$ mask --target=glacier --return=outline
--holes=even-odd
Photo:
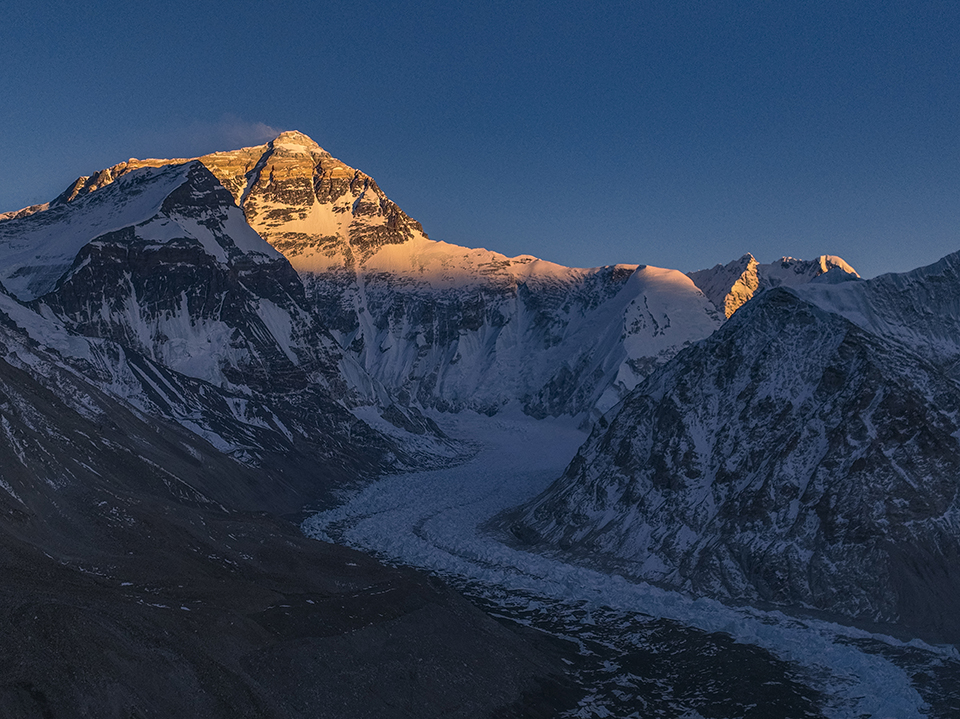
[[[435,417],[447,433],[482,445],[473,460],[459,467],[385,477],[363,489],[344,497],[341,505],[306,518],[302,528],[310,536],[365,550],[388,562],[420,567],[468,589],[506,616],[529,615],[540,605],[547,616],[538,625],[548,628],[547,618],[563,614],[615,613],[622,621],[634,616],[669,618],[686,627],[729,634],[736,642],[760,647],[800,668],[800,673],[828,695],[820,709],[829,717],[848,719],[865,716],[909,718],[928,716],[929,706],[912,683],[909,668],[878,654],[858,649],[856,641],[870,640],[893,649],[916,649],[929,665],[948,664],[960,677],[960,655],[953,646],[930,646],[918,640],[903,641],[826,621],[786,615],[780,611],[731,606],[582,566],[563,553],[531,552],[503,541],[509,538],[490,524],[493,519],[546,488],[573,457],[585,436],[570,420],[535,420],[521,415],[488,417],[467,412]],[[602,703],[586,705],[582,716],[605,716]],[[696,711],[696,706],[678,705],[671,711]],[[568,630],[567,638],[577,641],[575,631]]]

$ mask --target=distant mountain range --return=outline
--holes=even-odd
[[[210,262],[273,267],[277,252],[251,235],[251,228],[284,255],[304,285],[293,290],[301,315],[291,315],[283,300],[265,298],[282,327],[259,333],[275,353],[292,353],[288,325],[300,334],[297,354],[324,349],[359,402],[493,413],[515,404],[534,417],[566,414],[594,418],[614,405],[646,375],[682,347],[710,335],[741,304],[765,287],[799,285],[835,267],[853,272],[840,258],[822,257],[808,263],[790,258],[762,266],[748,255],[728,265],[693,273],[629,264],[590,269],[568,268],[528,256],[515,257],[428,240],[420,225],[389,200],[372,178],[338,161],[303,134],[288,131],[267,145],[200,157],[188,173],[194,189],[179,191],[180,200],[166,201],[191,161],[132,160],[77,180],[53,203],[10,214],[19,218],[7,223],[0,254],[6,268],[0,279],[20,300],[30,301],[52,291],[85,243],[110,231],[137,224],[137,242],[188,242]],[[123,332],[156,337],[150,345],[192,376],[217,379],[223,370],[196,366],[212,358],[203,343],[175,341],[176,349],[166,349],[166,331],[130,327]],[[39,243],[36,237],[69,216],[73,238]],[[177,304],[182,288],[141,288],[137,298],[164,291],[171,316],[183,317]],[[238,364],[238,349],[223,349],[216,364]],[[214,330],[200,325],[194,335],[203,338]],[[270,309],[259,309],[257,322],[263,324]],[[195,205],[191,210],[173,207],[174,201]],[[220,302],[210,299],[203,320]],[[117,208],[102,216],[101,208],[117,203]],[[78,330],[103,336],[87,324]],[[173,322],[141,317],[140,323]]]

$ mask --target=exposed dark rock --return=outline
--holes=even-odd
[[[930,363],[782,290],[769,290],[741,310],[714,336],[681,353],[631,393],[605,429],[598,428],[560,480],[525,508],[513,534],[524,540],[547,542],[609,559],[639,576],[722,598],[820,610],[847,617],[902,625],[928,636],[958,640],[960,630],[960,444],[957,439],[960,389]]]

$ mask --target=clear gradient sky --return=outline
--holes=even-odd
[[[691,271],[750,253],[762,261],[838,253],[867,276],[926,264],[960,248],[960,5],[953,1],[709,2],[366,2],[55,2],[6,4],[0,30],[0,211],[53,199],[75,177],[135,156],[188,156],[263,142],[281,130],[298,128],[345,162],[374,176],[388,195],[423,224],[431,238],[581,266],[637,262]]]

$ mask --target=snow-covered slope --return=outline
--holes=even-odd
[[[832,283],[817,282],[797,290],[800,296],[827,310],[841,315],[868,331],[900,344],[921,355],[955,379],[960,378],[960,253],[953,253],[930,265],[904,273],[893,273],[862,281]]]
[[[251,229],[231,196],[202,163],[195,162],[133,169],[96,189],[29,215],[0,222],[0,276],[5,287],[34,311],[29,317],[20,303],[7,302],[25,329],[77,350],[81,361],[92,362],[105,388],[140,408],[179,422],[226,452],[257,464],[276,456],[299,457],[316,472],[349,477],[397,461],[408,463],[453,456],[457,451],[414,411],[391,406],[386,394],[328,334],[306,299],[301,281],[286,259]],[[370,430],[353,413],[372,401],[388,420],[380,422],[391,437]],[[75,335],[106,341],[85,348]],[[47,329],[40,319],[60,325],[59,333]]]
[[[408,464],[415,462],[407,446],[373,430],[322,392],[308,387],[299,393],[261,392],[245,387],[229,388],[181,374],[113,340],[78,335],[54,317],[44,317],[0,289],[0,359],[46,385],[57,388],[59,400],[90,420],[113,427],[119,420],[103,409],[97,391],[144,421],[170,421],[205,441],[209,451],[223,454],[259,469],[258,482],[233,486],[232,503],[250,509],[290,512],[363,475],[368,476],[395,465],[397,457]],[[96,391],[76,388],[93,385]]]
[[[21,218],[16,218],[0,223],[0,279],[11,293],[27,302],[53,290],[59,280],[73,264],[82,248],[97,237],[143,223],[150,223],[131,231],[129,239],[166,245],[179,239],[181,244],[197,245],[221,261],[226,261],[228,249],[234,256],[240,252],[221,224],[232,219],[230,230],[248,240],[260,239],[245,226],[239,213],[222,217],[216,230],[196,225],[196,219],[165,211],[164,203],[176,190],[192,179],[195,186],[203,167],[195,164],[167,166],[161,169],[148,168],[125,176],[102,192],[69,205],[62,205]],[[261,240],[252,257],[274,260],[278,254]]]
[[[305,277],[307,289],[325,316],[333,318],[333,332],[371,374],[408,401],[452,411],[470,409],[490,413],[516,403],[534,417],[606,410],[654,366],[672,356],[681,346],[709,335],[721,322],[711,304],[679,271],[621,265],[587,270],[564,268],[530,258],[507,258],[484,252],[487,262],[467,263],[469,251],[457,248],[443,258],[468,280],[452,284],[441,274],[425,278],[412,271],[380,271],[377,254],[361,270]]]
[[[807,283],[834,269],[859,278],[855,270],[840,257],[823,255],[814,260],[807,261],[785,256],[775,263],[761,264],[750,253],[725,265],[717,265],[710,269],[686,273],[719,310],[728,318],[759,291],[774,287],[796,287]]]
[[[381,387],[402,403],[451,410],[468,408],[490,413],[514,403],[535,416],[604,412],[649,371],[685,345],[709,335],[723,319],[702,293],[679,272],[630,264],[588,269],[568,268],[528,256],[511,258],[483,249],[470,249],[428,239],[420,226],[388,199],[373,179],[335,159],[302,133],[286,132],[267,145],[197,158],[241,206],[249,226],[283,253],[302,278],[311,312],[315,311],[343,349],[340,372],[355,393],[383,402]],[[6,234],[9,272],[1,277],[16,295],[29,300],[49,291],[89,239],[159,216],[129,237],[159,245],[194,235],[214,263],[230,262],[203,224],[165,216],[157,200],[178,184],[189,161],[131,160],[77,180],[54,202],[9,215]],[[197,321],[195,301],[184,313],[170,307],[162,317],[125,323],[125,340],[171,367],[213,381],[231,380],[227,370],[245,362],[236,346],[214,358],[204,345],[208,337],[224,336],[215,319],[185,325],[185,316]],[[286,356],[295,362],[305,344],[323,344],[323,337],[305,338],[302,315],[289,326],[271,304],[257,310]],[[84,208],[77,224],[88,229],[68,241],[58,240],[39,259],[29,249],[57,219],[75,207]],[[100,308],[86,287],[75,293],[81,306],[56,307],[57,314],[72,313],[87,333],[105,334]],[[216,203],[224,221],[236,222],[234,211],[220,198]],[[263,251],[250,236],[242,243],[247,256]],[[116,301],[106,316],[133,315]],[[97,210],[119,200],[121,210],[103,216]],[[176,343],[154,342],[155,337],[176,337]],[[127,198],[130,188],[137,188],[137,204]]]
[[[642,577],[729,599],[817,609],[873,621],[893,622],[954,639],[960,635],[960,424],[960,388],[927,360],[781,288],[756,297],[710,338],[682,352],[633,391],[606,425],[596,429],[559,481],[522,510],[513,528],[522,539],[562,547]]]
[[[278,373],[271,364],[302,364],[311,350],[304,347],[308,340],[320,347],[318,338],[296,336],[310,327],[309,316],[298,309],[290,294],[303,290],[281,255],[253,232],[212,175],[199,163],[134,171],[110,185],[71,204],[0,224],[0,278],[10,292],[23,301],[33,300],[83,334],[111,338],[179,372],[220,385],[250,367]]]
[[[834,265],[853,272],[840,258],[824,257],[810,263],[791,259],[760,267],[749,255],[730,265],[685,276],[677,271],[627,264],[588,269],[562,267],[527,255],[511,258],[483,249],[472,249],[430,240],[420,226],[387,197],[371,177],[339,161],[302,133],[286,132],[264,145],[197,158],[231,194],[250,226],[288,259],[303,280],[309,304],[342,347],[341,373],[356,393],[383,402],[381,388],[401,404],[452,411],[471,409],[492,414],[511,404],[536,417],[566,414],[595,418],[610,408],[651,371],[683,347],[710,335],[735,308],[762,288],[806,282]],[[47,215],[147,171],[187,160],[130,160],[76,181],[54,202],[21,211],[20,215]],[[48,270],[51,277],[63,266]]]

